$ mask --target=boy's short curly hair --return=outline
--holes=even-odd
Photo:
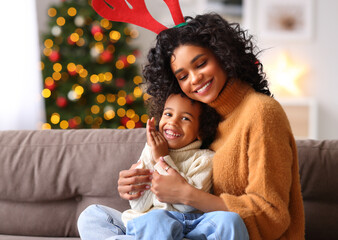
[[[263,66],[257,58],[259,52],[252,42],[252,36],[248,36],[247,32],[241,29],[238,23],[229,23],[217,14],[206,14],[199,15],[194,18],[186,17],[187,25],[180,27],[167,29],[158,34],[155,47],[151,48],[147,56],[148,63],[144,66],[143,73],[147,87],[147,93],[154,97],[160,102],[165,101],[166,92],[175,91],[180,88],[177,80],[171,69],[171,58],[173,53],[176,48],[182,45],[193,45],[208,48],[215,56],[218,60],[221,66],[227,75],[228,79],[239,79],[248,83],[258,92],[271,96],[265,74],[263,71]]]
[[[222,117],[216,112],[216,110],[204,103],[191,99],[187,96],[180,90],[172,93],[164,95],[166,100],[172,94],[179,94],[183,97],[185,97],[191,100],[192,104],[199,104],[201,108],[201,112],[199,116],[199,135],[202,141],[202,146],[200,147],[204,149],[208,148],[215,138],[216,137],[217,129],[219,123]],[[156,126],[158,129],[158,124],[163,113],[164,109],[165,102],[158,102],[156,98],[151,97],[147,101],[148,111],[150,116],[155,118]]]

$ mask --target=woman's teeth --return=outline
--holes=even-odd
[[[205,90],[211,83],[211,81],[208,82],[208,83],[203,86],[203,87],[198,90],[197,89],[197,93],[199,93]]]

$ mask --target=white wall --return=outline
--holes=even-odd
[[[41,97],[42,84],[40,70],[40,61],[38,47],[38,34],[35,3],[35,0],[19,0],[3,2],[0,11],[0,25],[1,29],[0,48],[0,106],[0,130],[25,129],[38,129],[44,120],[44,112],[43,101]]]
[[[272,61],[280,51],[286,51],[293,60],[307,67],[305,74],[302,78],[300,83],[303,97],[307,97],[314,98],[318,104],[318,139],[338,139],[338,76],[336,72],[338,68],[337,58],[338,54],[338,47],[337,43],[338,35],[338,1],[334,0],[313,0],[312,27],[313,33],[310,39],[294,41],[280,40],[270,41],[260,39],[255,20],[257,9],[257,0],[246,0],[244,24],[253,34],[257,34],[258,45],[263,49],[267,49],[263,54],[263,65]]]

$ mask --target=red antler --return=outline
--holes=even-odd
[[[130,23],[145,28],[158,34],[163,30],[167,28],[153,18],[147,9],[144,0],[129,0],[130,4],[124,0],[92,0],[92,4],[94,9],[97,13],[103,17],[112,21],[123,22]]]
[[[175,24],[178,25],[184,22],[185,22],[185,20],[182,13],[179,3],[179,0],[164,0],[169,9]]]

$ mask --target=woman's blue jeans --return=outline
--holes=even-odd
[[[78,220],[78,229],[82,240],[101,240],[136,239],[149,240],[153,239],[168,240],[173,240],[186,238],[192,240],[196,239],[200,240],[205,239],[229,240],[233,239],[240,240],[245,240],[249,239],[247,230],[243,221],[238,214],[232,212],[218,211],[201,214],[185,213],[175,212],[163,210],[153,210],[142,216],[129,221],[126,229],[121,220],[121,213],[116,210],[100,205],[91,205],[82,212]]]

